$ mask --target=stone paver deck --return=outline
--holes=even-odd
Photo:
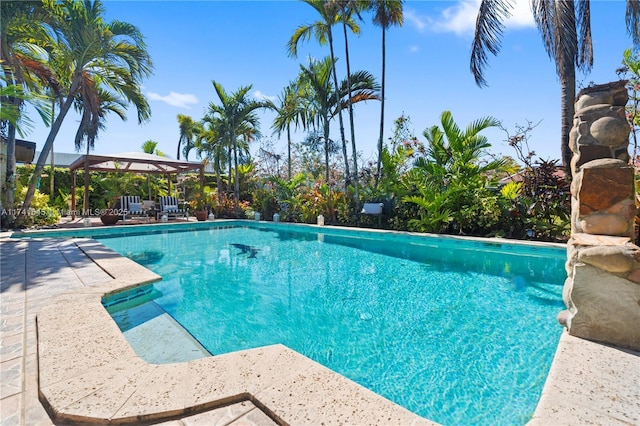
[[[341,376],[281,345],[206,358],[178,364],[151,365],[137,357],[100,303],[103,294],[159,279],[157,275],[114,253],[92,240],[9,240],[0,238],[0,347],[1,351],[0,412],[2,426],[65,424],[70,421],[125,422],[150,422],[175,425],[251,424],[262,425],[287,424],[432,424]],[[530,425],[563,424],[640,424],[640,354],[574,338],[564,333],[539,404]]]

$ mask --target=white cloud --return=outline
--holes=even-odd
[[[481,1],[479,0],[473,0],[471,1],[461,1],[450,7],[443,10],[440,15],[434,22],[433,29],[440,32],[452,32],[458,35],[470,34],[474,32],[477,17]],[[530,8],[530,0],[516,0],[511,3],[514,7],[510,10],[511,16],[505,22],[506,28],[518,28],[535,27],[535,23],[533,19],[533,15]]]
[[[410,46],[409,51],[412,53],[418,52],[419,50],[419,46],[415,45],[411,45],[413,46]]]
[[[190,109],[190,104],[196,104],[199,102],[196,96],[191,94],[183,94],[170,91],[169,95],[163,96],[159,94],[152,92],[147,92],[147,96],[151,99],[161,101],[173,106],[179,107],[181,108]]]
[[[421,32],[425,29],[429,20],[428,18],[418,16],[415,10],[409,9],[403,10],[403,19],[407,22],[413,25]]]
[[[531,0],[517,0],[514,8],[511,12],[512,14],[511,18],[507,22],[507,28],[528,27],[536,27],[535,23],[531,9]]]
[[[277,100],[277,96],[269,96],[265,94],[258,90],[256,90],[253,94],[257,99],[266,100],[276,101]]]

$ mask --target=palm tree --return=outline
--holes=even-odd
[[[194,148],[194,140],[196,137],[196,132],[199,124],[189,116],[178,113],[177,117],[180,132],[177,150],[177,159],[180,160],[181,151],[185,156],[185,160],[188,160],[189,151]]]
[[[0,2],[0,14],[2,21],[0,28],[0,62],[2,66],[3,79],[6,84],[2,96],[2,108],[8,116],[1,119],[6,124],[7,136],[7,171],[5,181],[0,183],[4,200],[1,205],[12,211],[14,202],[16,162],[15,161],[15,148],[16,130],[23,137],[23,131],[29,128],[31,122],[21,109],[25,100],[32,103],[48,126],[51,118],[50,106],[42,104],[41,97],[44,85],[48,85],[54,90],[59,90],[52,72],[46,65],[47,52],[43,47],[50,47],[53,41],[47,26],[49,17],[40,2],[6,2]]]
[[[79,2],[71,0],[62,0],[55,3],[45,3],[46,7],[59,19],[58,23],[61,36],[56,48],[58,54],[65,58],[64,63],[69,67],[71,78],[67,87],[66,97],[54,122],[37,162],[30,181],[24,204],[25,209],[29,207],[33,198],[37,182],[42,172],[44,163],[63,121],[74,102],[81,102],[83,109],[95,108],[99,103],[93,102],[96,98],[90,94],[91,88],[109,90],[115,97],[134,104],[137,110],[138,122],[147,121],[150,115],[149,106],[141,91],[141,81],[151,74],[152,64],[142,35],[136,27],[125,22],[115,21],[108,23],[103,20],[104,9],[100,0]],[[99,115],[99,111],[93,110],[89,116]]]
[[[593,54],[590,24],[590,0],[577,1],[553,0],[531,0],[534,18],[539,30],[549,57],[555,62],[557,75],[561,86],[561,152],[563,164],[568,175],[571,175],[570,164],[572,153],[569,147],[569,134],[573,120],[576,89],[575,74],[576,68],[586,72],[590,71],[593,63]],[[475,35],[472,50],[470,67],[477,84],[481,87],[487,85],[483,72],[488,61],[487,52],[497,55],[500,49],[500,41],[504,27],[504,20],[509,17],[512,4],[509,0],[482,0],[477,18]],[[640,43],[640,3],[636,0],[627,0],[626,15],[627,32],[631,35],[635,47]]]
[[[332,27],[343,18],[339,17],[338,8],[332,7],[326,7],[327,3],[322,0],[302,0],[317,11],[321,19],[310,25],[302,25],[297,28],[287,44],[288,55],[292,57],[297,57],[297,45],[302,40],[308,40],[313,35],[320,45],[328,44],[330,49],[331,67],[334,87],[338,87],[338,81],[335,64],[336,60],[334,50]],[[338,112],[341,140],[345,165],[346,185],[349,179],[349,165],[345,139],[343,119],[341,109]],[[348,19],[348,24],[350,28],[358,28],[357,24],[352,19]],[[339,99],[335,98],[335,104],[339,104]],[[334,96],[338,96],[337,91]]]
[[[381,158],[383,149],[384,127],[385,86],[386,66],[386,32],[389,27],[394,26],[402,26],[403,22],[403,0],[372,0],[368,6],[373,9],[374,16],[373,21],[374,24],[381,27],[382,31],[382,62],[381,85],[381,103],[380,130],[378,142],[378,154],[375,179],[375,186],[379,182],[381,170]]]
[[[327,57],[320,61],[310,61],[308,68],[300,64],[301,71],[298,79],[300,87],[304,90],[303,95],[306,109],[308,116],[305,120],[307,130],[311,126],[321,128],[325,154],[325,179],[329,183],[330,121],[340,110],[347,107],[349,92],[351,92],[350,102],[355,103],[368,100],[379,100],[378,91],[379,87],[370,73],[363,71],[353,73],[350,86],[345,79],[336,91],[331,81],[331,59]],[[337,98],[340,102],[336,103]]]
[[[345,43],[345,57],[347,74],[346,78],[348,91],[347,102],[348,100],[348,109],[350,124],[350,129],[353,160],[353,173],[355,192],[356,211],[359,211],[359,196],[358,173],[357,152],[355,136],[355,131],[353,109],[353,104],[351,101],[351,75],[349,53],[348,36],[347,29],[348,23],[353,22],[351,18],[354,12],[359,16],[359,5],[353,0],[329,0],[333,5],[339,9]],[[351,27],[354,34],[359,35],[359,26]]]
[[[222,195],[222,181],[221,177],[222,169],[222,164],[226,161],[225,156],[225,148],[224,125],[220,117],[213,117],[209,115],[205,115],[201,122],[197,124],[197,128],[194,146],[198,158],[204,157],[213,164],[214,170],[216,174],[216,182],[218,198],[218,203],[222,204],[223,200]]]
[[[146,140],[141,146],[142,151],[145,153],[150,154],[154,154],[156,151],[156,147],[157,149],[158,142],[151,140]]]
[[[278,97],[278,105],[271,103],[271,108],[275,110],[277,114],[273,122],[272,127],[279,137],[285,129],[287,134],[288,168],[288,179],[292,178],[292,162],[291,151],[292,147],[291,132],[291,125],[294,123],[296,130],[300,124],[304,127],[305,114],[300,99],[299,89],[295,82],[291,82],[286,86]]]
[[[264,102],[260,102],[246,96],[251,89],[252,85],[240,87],[236,92],[228,94],[223,87],[219,83],[212,81],[217,95],[220,101],[219,105],[212,103],[209,104],[209,114],[213,117],[219,117],[225,130],[224,134],[228,139],[228,147],[233,149],[233,157],[235,173],[234,180],[234,202],[237,210],[239,203],[239,183],[238,160],[238,136],[245,136],[246,139],[252,131],[258,128],[259,121],[255,111],[261,108],[268,108],[268,104]]]

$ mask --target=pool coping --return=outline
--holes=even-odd
[[[81,250],[114,279],[97,286],[58,296],[37,315],[39,379],[39,397],[55,420],[106,423],[132,423],[175,418],[249,399],[279,424],[349,423],[354,424],[436,424],[420,417],[282,345],[277,345],[176,364],[156,365],[146,363],[137,356],[99,301],[104,295],[157,281],[161,277],[134,262],[115,253],[93,240],[75,240]],[[539,403],[529,425],[606,423],[611,424],[636,424],[640,422],[640,354],[576,338],[563,332]]]

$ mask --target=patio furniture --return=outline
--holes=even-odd
[[[188,214],[187,210],[181,209],[177,198],[173,196],[163,196],[159,198],[159,203],[160,207],[156,217],[157,220],[166,215],[168,219],[175,219],[178,217],[183,217],[188,220]]]
[[[121,196],[120,201],[120,211],[122,218],[123,224],[128,217],[130,219],[136,217],[145,218],[146,222],[149,223],[149,217],[146,211],[142,208],[142,204],[139,196]]]
[[[378,216],[378,227],[380,227],[384,204],[382,203],[364,203],[362,210],[358,215],[369,215]]]

